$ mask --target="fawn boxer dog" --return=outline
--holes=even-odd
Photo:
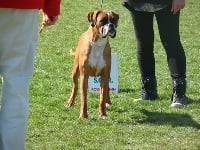
[[[120,16],[112,11],[100,10],[96,10],[88,13],[88,20],[90,24],[88,30],[81,35],[75,52],[71,51],[71,53],[74,57],[74,62],[73,66],[72,75],[73,85],[71,95],[69,99],[65,104],[66,107],[69,107],[73,105],[77,94],[78,86],[78,79],[80,75],[80,90],[81,96],[80,119],[85,119],[88,117],[87,110],[87,100],[88,80],[89,76],[101,76],[100,89],[99,115],[100,118],[105,119],[106,117],[106,106],[111,104],[109,93],[109,82],[111,66],[111,50],[109,42],[108,37],[114,38],[116,35],[116,29],[119,17]]]

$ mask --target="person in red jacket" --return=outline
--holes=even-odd
[[[2,96],[0,108],[0,150],[25,150],[25,143],[27,126],[29,109],[29,83],[32,76],[34,63],[34,59],[36,51],[37,40],[38,30],[38,13],[41,8],[43,15],[43,20],[42,22],[43,26],[49,26],[55,24],[57,20],[60,13],[60,0],[22,0],[18,1],[14,0],[0,0],[0,74],[2,77]]]

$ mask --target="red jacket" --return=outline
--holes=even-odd
[[[49,16],[55,16],[59,15],[60,11],[60,4],[61,0],[0,0],[0,8],[8,8],[25,9],[41,9]]]

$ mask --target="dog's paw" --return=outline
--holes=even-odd
[[[109,107],[111,104],[112,103],[106,103],[106,107]]]
[[[70,101],[66,102],[64,105],[65,107],[69,107],[73,106],[74,103]]]
[[[100,111],[99,114],[99,118],[102,119],[106,119],[107,115],[106,116],[106,112],[104,112]]]
[[[104,120],[105,119],[108,117],[105,115],[100,115],[99,118]]]
[[[88,118],[88,115],[86,114],[81,114],[79,117],[80,120],[84,120]]]

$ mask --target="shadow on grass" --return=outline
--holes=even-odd
[[[200,99],[194,100],[188,97],[187,96],[188,100],[187,104],[189,104],[187,105],[192,104],[199,105],[200,103]]]
[[[160,125],[168,124],[172,125],[172,127],[182,126],[185,127],[187,126],[192,127],[198,129],[200,129],[200,124],[193,120],[191,116],[187,114],[172,113],[158,112],[151,112],[144,109],[140,111],[146,116],[145,118],[139,121],[139,123],[150,123]]]

